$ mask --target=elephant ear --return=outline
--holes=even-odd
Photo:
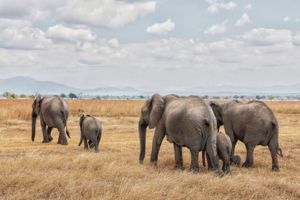
[[[222,109],[221,106],[213,102],[210,102],[210,105],[212,109],[215,116],[217,123],[217,127],[219,131],[220,126],[223,125],[222,113]]]
[[[39,113],[41,108],[42,98],[40,95],[37,95],[32,105],[32,110],[33,108],[34,113],[38,114]]]
[[[161,95],[157,94],[154,94],[151,98],[151,102],[149,106],[150,108],[149,107],[150,112],[149,127],[151,129],[155,127],[161,118],[161,117],[163,113],[165,104],[164,100]]]

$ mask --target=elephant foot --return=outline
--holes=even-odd
[[[98,153],[99,153],[99,149],[95,149],[95,152]]]
[[[184,170],[184,169],[183,165],[177,165],[177,163],[174,167],[175,170]]]
[[[152,161],[151,159],[150,163],[152,166],[157,167],[157,161]]]
[[[253,163],[250,163],[246,161],[246,162],[243,163],[242,167],[249,168],[253,166]]]
[[[214,175],[218,177],[223,177],[225,175],[223,171],[219,169],[214,171]]]
[[[233,163],[237,165],[238,166],[240,166],[241,160],[240,156],[236,155],[237,156],[233,156],[232,160],[231,158],[231,163]]]
[[[58,141],[58,144],[64,145],[68,145],[68,144],[67,140],[63,140],[65,141]]]
[[[191,166],[189,170],[194,173],[198,173],[199,171],[199,167],[195,166]]]
[[[272,171],[277,172],[281,171],[280,170],[278,166],[272,166]]]
[[[49,135],[48,138],[49,141],[51,142],[53,139],[53,137]]]
[[[44,139],[42,142],[43,143],[49,143],[51,141],[47,140]]]
[[[230,173],[230,168],[228,167],[224,167],[223,166],[222,171],[226,174]]]
[[[59,137],[58,142],[58,144],[64,145],[68,145],[68,142],[66,138],[64,137]]]

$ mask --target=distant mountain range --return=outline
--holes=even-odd
[[[130,87],[122,87],[118,88],[112,87],[107,87],[91,89],[80,89],[62,84],[57,83],[49,81],[41,81],[33,79],[29,77],[18,76],[16,77],[0,80],[0,95],[6,91],[11,92],[18,94],[25,94],[29,95],[38,93],[46,95],[55,94],[67,94],[72,93],[79,94],[83,96],[147,96],[151,95],[155,91],[137,89]],[[283,86],[281,85],[269,87],[239,87],[227,85],[217,86],[208,86],[196,87],[183,90],[167,90],[161,89],[155,92],[159,92],[162,94],[175,93],[181,95],[197,95],[220,96],[224,96],[243,95],[247,96],[260,95],[287,96],[289,95],[294,96],[300,96],[300,84],[293,85]]]

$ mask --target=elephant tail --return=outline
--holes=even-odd
[[[70,137],[71,139],[70,135],[67,125],[66,126],[66,133],[69,139]]]
[[[83,139],[81,136],[80,141],[78,145],[79,146],[81,146]]]
[[[205,158],[205,150],[203,150],[202,153],[202,163],[204,167],[206,167]]]
[[[69,131],[67,127],[68,112],[69,111],[61,111],[63,118],[63,122],[66,128],[66,133],[69,139],[70,137],[71,139]]]
[[[279,143],[278,140],[279,134],[278,123],[276,121],[272,121],[271,124],[272,133],[273,131],[275,138],[276,136],[276,151],[279,156],[283,157],[282,149],[279,147]]]

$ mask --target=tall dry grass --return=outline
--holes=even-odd
[[[36,142],[30,141],[31,129],[30,122],[31,100],[0,100],[0,199],[140,199],[263,199],[300,199],[300,130],[300,102],[278,101],[267,102],[274,111],[279,120],[280,126],[280,145],[283,151],[284,157],[278,159],[281,169],[279,173],[271,172],[271,159],[267,147],[257,147],[254,154],[254,167],[249,169],[232,166],[232,173],[222,178],[216,177],[205,168],[201,166],[200,173],[194,174],[189,172],[190,154],[185,147],[183,151],[184,166],[186,170],[173,170],[174,160],[173,146],[165,140],[162,144],[157,167],[151,166],[149,161],[153,134],[153,130],[148,130],[145,164],[138,165],[139,143],[137,126],[140,107],[144,101],[118,100],[68,100],[70,111],[68,126],[72,137],[67,147],[56,144],[59,135],[55,129],[52,134],[55,140],[48,144],[41,143],[42,135],[37,122],[37,129]],[[84,151],[83,146],[78,147],[79,137],[79,129],[78,125],[79,115],[84,112],[95,115],[102,120],[104,129],[100,147],[100,153],[96,154],[93,150]],[[243,144],[238,143],[236,151],[244,161],[246,152]]]

